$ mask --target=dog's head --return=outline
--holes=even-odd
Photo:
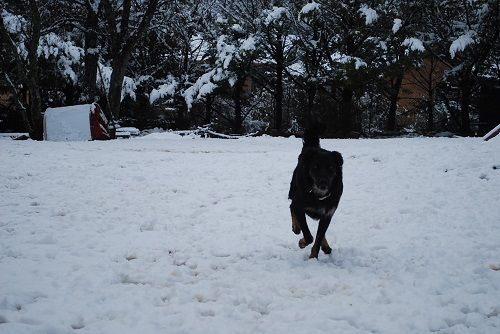
[[[312,184],[312,192],[317,196],[326,196],[330,191],[336,179],[342,176],[342,171],[343,159],[340,153],[336,151],[329,151],[322,149],[306,149],[301,155],[301,159],[306,170],[308,176]]]

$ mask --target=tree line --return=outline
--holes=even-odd
[[[500,0],[337,0],[295,1],[237,0],[7,0],[0,4],[0,57],[1,81],[14,93],[15,101],[12,107],[33,139],[42,139],[42,112],[47,107],[99,101],[102,107],[117,121],[145,127],[158,126],[181,129],[208,124],[221,132],[238,134],[259,131],[280,135],[299,131],[307,122],[319,121],[325,126],[325,134],[336,137],[352,137],[383,132],[397,132],[403,128],[428,132],[446,130],[469,135],[477,119],[481,83],[500,79],[500,49],[499,44]],[[411,111],[400,103],[407,89],[417,89]],[[412,118],[401,121],[410,111]],[[409,80],[412,87],[404,87]]]

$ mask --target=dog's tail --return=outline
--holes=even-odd
[[[303,148],[309,147],[314,148],[320,148],[320,141],[318,129],[315,127],[309,127],[305,129],[303,136]]]

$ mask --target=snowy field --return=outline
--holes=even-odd
[[[309,249],[299,250],[297,237],[292,233],[287,194],[291,175],[301,147],[300,139],[254,138],[230,140],[180,138],[174,135],[156,134],[141,138],[103,142],[80,142],[66,143],[0,140],[0,334],[46,333],[139,334],[160,333],[395,333],[500,333],[500,140],[429,138],[374,140],[322,140],[323,148],[340,150],[344,157],[344,195],[326,236],[335,251],[329,256],[320,253],[319,260],[308,260]],[[315,233],[317,223],[310,224]]]

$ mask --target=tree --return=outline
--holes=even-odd
[[[160,0],[150,0],[146,3],[127,0],[120,1],[106,0],[102,0],[106,24],[106,31],[109,43],[108,45],[112,71],[109,82],[109,90],[107,95],[110,111],[114,117],[118,118],[120,114],[120,106],[122,98],[122,87],[127,69],[132,53],[140,40],[146,32],[156,11],[160,4]]]
[[[478,0],[466,1],[455,0],[439,1],[433,1],[429,2],[427,15],[430,19],[431,24],[425,28],[431,52],[442,61],[448,65],[449,69],[445,75],[449,85],[457,86],[459,94],[460,113],[459,118],[459,129],[461,134],[468,136],[471,132],[471,108],[473,96],[477,89],[477,80],[479,76],[488,66],[488,59],[497,46],[500,26],[500,0],[494,0],[482,1]]]
[[[7,73],[15,90],[18,91],[14,86],[21,85],[28,95],[28,104],[29,114],[22,118],[26,120],[26,127],[32,139],[43,140],[42,109],[42,99],[40,82],[42,74],[42,62],[60,74],[63,78],[75,82],[77,78],[75,68],[80,58],[82,49],[55,33],[60,21],[57,17],[51,15],[60,4],[56,1],[47,0],[43,1],[28,0],[30,1],[9,1],[1,5],[0,35],[4,46],[14,66],[11,73]],[[22,98],[18,95],[18,102]]]

